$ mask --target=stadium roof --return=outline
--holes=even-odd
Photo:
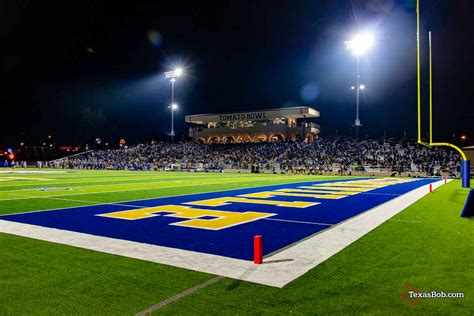
[[[213,122],[245,121],[260,120],[272,120],[278,118],[309,118],[320,117],[320,113],[313,108],[305,106],[300,106],[298,107],[293,107],[269,109],[250,111],[237,112],[231,113],[227,112],[221,113],[214,113],[191,115],[186,116],[184,120],[188,123],[199,124],[205,124]]]

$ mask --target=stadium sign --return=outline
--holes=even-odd
[[[266,120],[270,121],[276,119],[287,119],[291,118],[295,119],[302,118],[315,118],[320,116],[319,111],[307,106],[303,106],[299,107],[294,107],[270,109],[254,111],[248,111],[232,113],[215,113],[203,114],[189,115],[184,118],[187,123],[200,124],[202,125],[210,123],[224,123],[234,121],[255,121]]]
[[[219,115],[219,121],[222,122],[236,121],[243,120],[258,120],[267,119],[266,112],[249,112],[247,113],[241,113],[223,114]]]

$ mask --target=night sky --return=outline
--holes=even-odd
[[[110,1],[48,1],[13,0],[0,2],[1,70],[3,81],[0,96],[1,112],[0,145],[41,142],[51,133],[59,144],[81,144],[99,137],[114,144],[124,137],[128,143],[164,138],[170,127],[170,84],[163,76],[163,72],[182,64],[186,73],[176,84],[177,100],[181,108],[176,114],[177,136],[187,134],[184,115],[211,112],[238,111],[310,104],[321,112],[320,122],[323,135],[348,134],[355,117],[355,93],[349,88],[355,82],[356,59],[343,45],[358,29],[374,31],[376,39],[375,48],[361,58],[361,81],[367,88],[361,99],[361,117],[363,132],[374,138],[386,133],[388,137],[416,136],[416,21],[414,0],[302,1],[252,0],[188,1],[130,1],[126,4]],[[422,1],[423,101],[426,111],[428,102],[427,69],[427,29],[433,30],[435,141],[450,141],[453,133],[465,133],[474,139],[473,73],[474,3],[469,0]],[[425,123],[423,135],[428,131]]]

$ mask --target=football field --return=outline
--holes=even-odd
[[[473,221],[458,217],[469,191],[461,189],[458,179],[442,186],[440,179],[376,178],[293,175],[182,173],[46,170],[31,169],[23,172],[0,171],[0,230],[9,233],[0,233],[1,254],[0,269],[0,314],[134,314],[142,312],[194,314],[230,314],[237,306],[242,313],[317,313],[330,312],[346,314],[356,310],[371,314],[430,313],[448,312],[460,315],[472,315],[474,288]],[[422,291],[462,292],[465,298],[449,299],[425,299],[417,303],[403,297],[407,287]],[[252,238],[256,233],[264,236],[264,264],[256,269],[252,262],[253,251]],[[329,234],[348,235],[333,242]],[[429,183],[436,187],[433,193],[426,194]],[[319,251],[331,253],[313,257]],[[318,262],[309,266],[307,261]]]

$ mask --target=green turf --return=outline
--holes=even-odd
[[[468,192],[455,181],[438,189],[344,250],[281,289],[228,279],[224,279],[164,308],[159,312],[169,314],[383,314],[431,314],[474,315],[474,221],[458,217]],[[0,315],[35,314],[130,315],[214,277],[207,274],[56,244],[0,233]],[[313,180],[322,177],[274,175],[114,172],[81,171],[77,173],[20,175],[0,174],[0,214],[4,214],[155,197]],[[445,299],[423,300],[414,307],[399,297],[406,283],[422,291],[464,292],[465,299]],[[71,188],[66,191],[38,191],[34,188]]]
[[[2,258],[0,262],[0,314],[13,315],[40,315],[59,314],[84,315],[130,315],[186,289],[211,278],[209,275],[147,262],[34,240],[4,234],[0,234],[0,239]]]

